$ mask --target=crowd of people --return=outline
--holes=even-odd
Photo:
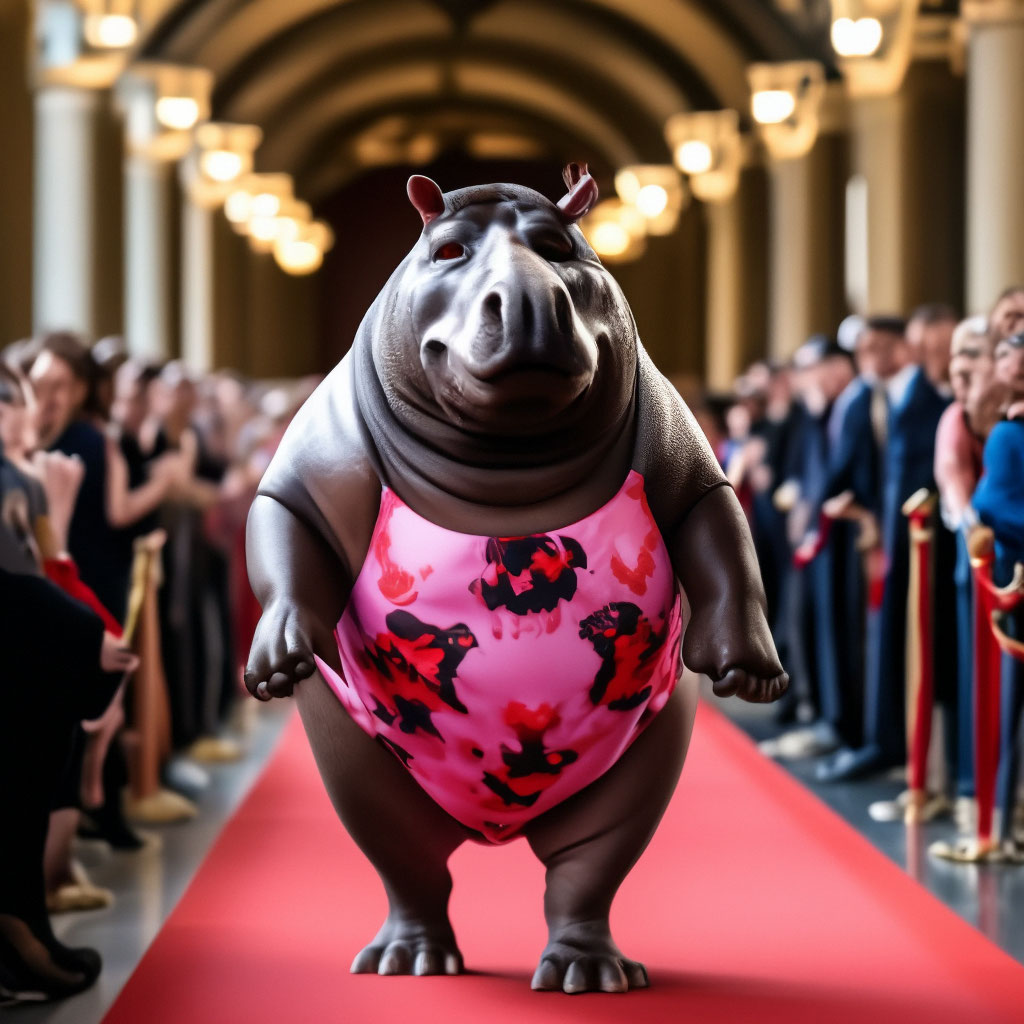
[[[92,884],[73,857],[75,837],[85,834],[130,851],[146,844],[138,823],[174,821],[193,816],[204,763],[240,752],[225,730],[259,612],[245,577],[244,522],[257,485],[289,421],[317,380],[270,387],[226,371],[198,378],[177,362],[153,366],[128,357],[118,338],[87,345],[71,334],[57,333],[10,345],[0,358],[0,578],[4,607],[0,777],[21,782],[0,788],[0,997],[16,999],[68,996],[93,984],[101,966],[97,952],[61,945],[52,931],[49,914],[109,905],[112,894]],[[1024,556],[1024,287],[1001,294],[989,316],[961,320],[945,305],[922,306],[909,317],[848,318],[833,337],[811,337],[785,365],[753,364],[729,396],[704,395],[691,403],[748,515],[761,565],[778,648],[794,683],[777,712],[782,732],[763,747],[778,758],[817,758],[822,781],[851,780],[907,763],[908,634],[930,645],[944,774],[929,785],[932,811],[955,799],[969,810],[976,791],[973,710],[976,685],[971,556],[994,531],[994,581],[1006,585]],[[1007,654],[1002,663],[997,835],[990,845],[967,854],[1013,859],[1019,725],[1024,699],[1024,664]],[[932,519],[927,630],[917,623],[906,502],[927,510],[929,492],[941,496]],[[1008,636],[1024,637],[1022,612],[1010,610],[1002,621]],[[915,797],[912,789],[884,813],[897,817]],[[160,566],[161,585],[139,565]]]
[[[56,940],[48,915],[108,906],[114,896],[91,882],[73,855],[77,836],[102,840],[117,850],[140,850],[154,839],[138,825],[184,820],[197,814],[195,799],[209,780],[208,762],[236,758],[242,751],[226,727],[240,688],[241,671],[259,612],[245,578],[244,519],[260,478],[290,418],[315,384],[314,379],[277,386],[254,384],[228,372],[197,378],[175,361],[159,367],[128,358],[118,338],[105,339],[90,347],[71,333],[55,333],[10,345],[0,357],[0,584],[5,615],[0,618],[8,659],[0,679],[5,706],[0,725],[0,824],[0,1001],[63,997],[90,986],[100,972],[100,956],[91,949],[70,949]]]
[[[763,751],[780,759],[816,758],[815,775],[822,782],[848,781],[908,765],[908,730],[920,729],[915,687],[925,663],[934,706],[925,711],[936,723],[927,785],[909,787],[896,801],[871,805],[877,820],[921,820],[950,811],[963,837],[935,848],[953,859],[1019,861],[1019,742],[1024,692],[1024,663],[1020,661],[1024,616],[1007,593],[999,620],[1004,652],[987,679],[977,650],[989,638],[976,634],[972,561],[991,555],[993,584],[1012,590],[1015,564],[1024,562],[1024,288],[1013,287],[1000,294],[989,315],[961,319],[945,305],[922,305],[905,320],[896,316],[849,317],[833,337],[811,337],[785,365],[754,364],[736,381],[732,395],[706,398],[696,411],[748,515],[762,568],[776,642],[794,684],[778,712],[780,734],[762,743]],[[1002,714],[989,759],[998,766],[993,834],[978,831],[975,708],[978,686],[993,686]],[[911,519],[928,527],[925,556],[912,554]]]

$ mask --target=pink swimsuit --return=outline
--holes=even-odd
[[[321,670],[355,721],[399,757],[424,790],[453,817],[495,843],[511,838],[529,821],[595,781],[612,766],[670,696],[680,673],[681,606],[667,550],[647,505],[642,476],[634,471],[608,503],[580,522],[548,534],[502,538],[469,535],[441,528],[421,518],[385,487],[370,548],[336,632],[343,673],[341,678],[320,661]]]

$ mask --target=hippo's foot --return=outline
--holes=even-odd
[[[357,955],[351,967],[351,973],[360,974],[375,973],[381,975],[455,975],[463,972],[463,960],[457,946],[451,925],[446,918],[436,921],[409,916],[401,916],[391,913],[374,940]]]
[[[548,944],[542,954],[531,984],[533,991],[549,991],[560,990],[568,994],[599,992],[617,993],[639,988],[646,988],[649,984],[647,973],[643,964],[625,958],[612,939],[607,922],[575,922],[553,931]]]

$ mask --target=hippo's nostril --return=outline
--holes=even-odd
[[[500,322],[502,317],[502,300],[500,295],[496,292],[489,292],[483,300],[484,311],[496,320]]]
[[[446,344],[436,339],[431,339],[426,341],[423,347],[424,351],[432,358],[437,358],[444,355],[447,350]]]

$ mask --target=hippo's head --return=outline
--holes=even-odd
[[[603,267],[574,222],[595,203],[598,189],[585,169],[572,164],[565,175],[571,191],[557,205],[538,193],[514,184],[492,184],[445,193],[430,179],[415,175],[408,184],[409,198],[423,219],[422,235],[389,283],[390,300],[373,339],[373,361],[389,399],[479,435],[534,436],[584,424],[579,409],[604,401],[607,415],[615,415],[632,386],[636,352],[634,323],[618,286]]]

